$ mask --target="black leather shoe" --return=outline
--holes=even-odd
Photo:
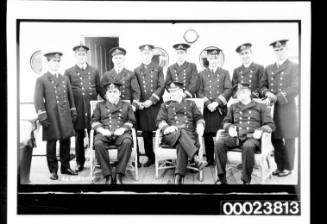
[[[106,176],[105,180],[106,178],[105,184],[112,185],[114,183],[113,179],[111,175],[110,175]]]
[[[224,178],[220,179],[217,179],[215,182],[216,185],[227,185],[228,183],[226,179]]]
[[[82,165],[77,165],[75,169],[75,172],[81,172],[84,168],[84,166]]]
[[[58,178],[58,176],[56,172],[52,172],[50,175],[50,179],[53,180],[57,180]]]
[[[293,172],[292,171],[284,169],[284,170],[278,173],[278,177],[284,177],[289,175]]]
[[[271,175],[277,176],[278,176],[278,175],[281,171],[278,169],[277,169],[271,173],[273,174]]]
[[[70,169],[67,169],[61,170],[62,175],[63,174],[74,175],[78,175],[78,173],[69,168]]]
[[[148,159],[148,161],[142,166],[147,167],[148,167],[154,164],[154,159]]]
[[[123,184],[122,178],[122,174],[116,174],[116,184],[121,185]]]
[[[179,185],[181,185],[183,181],[183,176],[179,175],[181,174],[177,174],[175,175],[174,184]]]

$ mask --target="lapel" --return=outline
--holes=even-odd
[[[106,101],[105,106],[110,113],[113,113],[119,110],[119,106],[121,102],[120,100],[117,105],[115,105],[111,103],[108,101]]]
[[[289,60],[288,58],[287,60],[285,60],[283,64],[278,67],[276,62],[274,65],[275,71],[274,73],[277,74],[285,70],[285,68],[286,70],[288,66],[290,61]]]
[[[59,79],[52,74],[48,71],[46,74],[46,75],[50,81],[53,85],[57,86],[59,82]],[[59,77],[60,79],[60,74]]]
[[[175,65],[175,69],[177,74],[178,74],[188,66],[188,62],[186,60],[181,66],[179,66],[176,61]]]

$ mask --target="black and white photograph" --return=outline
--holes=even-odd
[[[202,215],[215,215],[213,220],[227,222],[237,214],[253,220],[258,216],[274,216],[276,222],[286,216],[295,218],[290,223],[308,222],[308,203],[310,142],[307,126],[309,122],[310,82],[310,50],[309,3],[258,3],[235,2],[231,3],[205,2],[158,2],[46,2],[36,2],[17,2],[10,6],[20,10],[12,11],[10,23],[16,26],[9,29],[14,39],[7,41],[14,46],[9,54],[8,91],[13,93],[7,105],[16,113],[8,113],[8,121],[17,124],[9,133],[8,149],[12,145],[8,163],[17,173],[10,181],[16,208],[11,208],[19,220],[24,214],[50,214]],[[280,9],[280,16],[270,16],[275,9]],[[266,14],[255,12],[260,7],[266,10]],[[69,7],[75,10],[70,16]],[[171,9],[171,14],[164,14]]]

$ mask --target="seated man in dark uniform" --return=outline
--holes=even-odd
[[[198,135],[202,136],[204,131],[204,120],[202,115],[193,101],[184,100],[183,95],[183,83],[181,82],[173,81],[169,86],[168,90],[171,96],[171,100],[162,104],[157,117],[157,125],[163,134],[162,143],[177,148],[177,157],[174,184],[181,184],[185,175],[186,169],[188,162],[188,157],[191,161],[193,159],[197,168],[201,170],[207,165],[206,161],[201,160],[197,154],[199,149]]]
[[[231,105],[223,122],[227,134],[224,136],[220,136],[215,145],[215,150],[218,174],[218,179],[215,183],[227,184],[226,173],[227,151],[232,148],[240,147],[242,151],[242,178],[243,184],[249,184],[251,181],[251,176],[253,169],[255,160],[254,159],[254,154],[260,147],[260,140],[263,132],[271,132],[275,130],[275,126],[272,119],[270,112],[266,105],[257,102],[251,99],[251,90],[248,83],[244,83],[238,86],[237,97],[240,101]]]
[[[106,184],[111,184],[115,183],[119,184],[123,184],[122,177],[124,176],[127,164],[130,158],[132,149],[132,138],[131,129],[136,122],[132,106],[128,103],[120,100],[121,91],[120,90],[121,83],[117,82],[108,82],[103,85],[106,90],[104,96],[106,100],[97,104],[92,117],[92,127],[96,132],[94,143],[96,157],[100,164],[103,175],[106,180]],[[109,159],[109,155],[107,150],[110,145],[118,146],[118,164],[116,170],[116,175],[113,174]]]

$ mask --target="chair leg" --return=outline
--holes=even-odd
[[[90,155],[91,153],[90,158],[91,156],[90,161],[90,175],[91,180],[92,184],[94,180],[93,174],[94,170],[94,152],[91,148],[90,151],[91,149]]]
[[[134,167],[135,165],[134,169],[135,167],[135,179],[137,182],[139,178],[138,175],[138,157],[136,152],[135,158],[135,162]]]
[[[159,178],[158,171],[159,169],[158,164],[158,160],[155,156],[155,178],[158,179]]]
[[[203,170],[199,171],[199,181],[202,182],[203,180]]]

